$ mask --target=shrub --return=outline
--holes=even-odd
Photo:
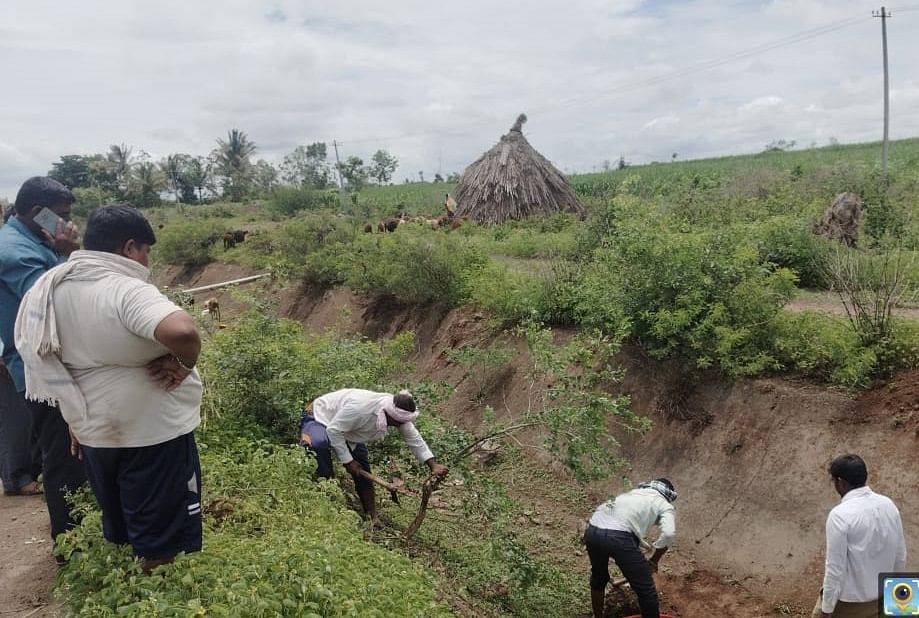
[[[796,372],[841,386],[860,387],[868,384],[877,367],[877,357],[874,351],[861,345],[858,338],[849,327],[845,318],[824,314],[809,312],[795,313],[781,312],[773,319],[774,333],[773,352],[784,369]]]
[[[264,306],[250,311],[235,319],[231,327],[217,332],[204,353],[204,370],[218,388],[209,395],[220,399],[208,399],[209,409],[267,430],[274,439],[288,441],[295,435],[298,419],[305,404],[323,393],[347,387],[383,388],[388,377],[405,367],[405,358],[413,345],[412,333],[405,333],[382,344],[332,333],[308,338],[299,323],[272,317],[270,308]]]
[[[647,227],[644,222],[631,221],[618,225],[609,246],[597,249],[595,262],[584,271],[577,314],[582,323],[609,331],[630,326],[633,334],[655,354],[662,357],[677,354],[693,359],[699,368],[717,365],[731,375],[751,375],[777,367],[777,362],[770,352],[770,321],[789,299],[794,289],[795,274],[785,268],[776,269],[762,261],[754,248],[741,242],[730,229],[719,232],[681,233]]]
[[[462,242],[458,237],[432,233],[426,230],[399,229],[396,233],[381,235],[369,235],[361,237],[355,244],[348,268],[346,283],[355,290],[377,294],[391,295],[401,303],[416,304],[437,301],[453,304],[461,302],[465,297],[463,282],[463,273],[484,263],[485,258]]]
[[[103,191],[95,187],[75,187],[72,191],[77,201],[72,208],[72,213],[73,217],[84,220],[88,219],[90,215],[97,207],[110,201]]]
[[[215,231],[213,223],[202,221],[184,219],[168,225],[161,230],[157,230],[157,242],[155,246],[154,253],[160,261],[170,264],[185,266],[199,266],[211,262],[210,249],[224,233],[220,230]]]
[[[269,208],[282,215],[289,216],[304,210],[314,210],[330,206],[324,192],[306,188],[280,187],[273,191],[269,200]]]
[[[812,233],[809,222],[791,217],[774,217],[754,226],[756,241],[763,259],[780,267],[785,267],[793,270],[797,273],[799,282],[803,287],[826,288],[828,284],[825,266],[826,259],[832,248],[832,241]]]

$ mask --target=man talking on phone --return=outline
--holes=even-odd
[[[24,365],[14,343],[14,325],[23,296],[43,274],[66,260],[73,251],[79,249],[78,231],[70,219],[71,206],[76,200],[71,191],[60,183],[48,177],[34,177],[27,180],[19,190],[14,205],[15,213],[0,231],[0,339],[3,343],[2,358],[13,387],[0,389],[0,439],[4,492],[7,496],[39,493],[34,478],[30,478],[31,462],[29,457],[31,436],[35,435],[41,452],[44,487],[53,538],[75,525],[65,498],[67,492],[77,489],[86,479],[83,464],[71,450],[69,430],[58,408],[26,399]]]

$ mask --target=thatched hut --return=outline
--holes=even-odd
[[[510,219],[517,220],[540,214],[550,214],[558,212],[570,212],[583,216],[586,211],[563,174],[529,144],[521,130],[523,124],[527,119],[525,114],[521,114],[508,133],[502,136],[499,142],[465,170],[455,191],[455,198],[458,205],[456,216],[466,216],[480,223],[497,224]]]

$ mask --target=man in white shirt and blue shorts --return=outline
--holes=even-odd
[[[200,491],[201,472],[193,432],[199,424],[202,384],[195,368],[202,343],[192,318],[148,281],[149,250],[156,240],[150,224],[137,209],[122,205],[98,207],[90,216],[84,238],[85,251],[75,251],[67,262],[45,273],[24,297],[16,324],[16,343],[25,363],[26,393],[34,400],[58,404],[70,430],[75,454],[81,450],[92,489],[101,507],[104,537],[111,542],[131,545],[145,572],[173,560],[178,553],[200,551],[202,542]]]
[[[360,389],[342,389],[324,395],[314,400],[302,415],[300,426],[300,444],[317,457],[317,477],[330,479],[333,475],[332,458],[333,451],[354,479],[356,489],[365,513],[376,523],[377,516],[373,482],[360,474],[361,469],[371,472],[367,442],[382,439],[390,427],[396,427],[418,461],[427,465],[432,474],[443,477],[449,473],[448,468],[438,463],[413,423],[418,415],[415,400],[408,391],[401,391],[395,395]]]
[[[594,618],[603,618],[605,588],[610,580],[609,561],[611,557],[637,596],[642,618],[659,618],[659,601],[652,574],[657,571],[658,562],[671,545],[675,536],[675,510],[673,503],[678,497],[673,485],[668,479],[660,478],[645,483],[600,505],[591,517],[584,538],[591,565],[590,587]],[[643,539],[654,525],[659,526],[661,534],[653,546],[654,552],[650,560],[644,556],[643,549],[652,547]]]

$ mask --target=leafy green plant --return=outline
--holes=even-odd
[[[429,230],[398,229],[395,233],[382,235],[368,235],[360,237],[354,246],[346,277],[347,284],[355,290],[377,294],[386,294],[405,304],[415,304],[436,301],[452,304],[460,303],[466,294],[463,285],[463,272],[484,263],[485,258],[469,248],[455,237],[443,235],[432,235]]]
[[[212,222],[185,219],[173,222],[157,232],[157,241],[154,251],[157,260],[170,264],[185,266],[199,266],[211,262],[210,250],[218,241],[223,234],[223,230],[215,230]]]
[[[513,356],[513,352],[510,348],[501,346],[481,347],[469,345],[449,350],[446,355],[450,360],[462,366],[466,371],[466,376],[473,382],[475,389],[474,397],[476,401],[482,401],[495,380],[500,370],[507,365]]]
[[[272,192],[269,202],[270,208],[281,215],[290,216],[304,210],[313,210],[332,207],[335,203],[330,200],[328,192],[308,188],[280,187]]]
[[[340,616],[447,616],[451,613],[433,597],[433,576],[404,557],[363,540],[358,515],[347,509],[341,490],[334,482],[312,482],[307,479],[314,464],[299,447],[281,447],[226,434],[205,433],[201,446],[205,523],[205,546],[202,552],[179,556],[175,563],[158,568],[150,577],[142,574],[128,547],[112,545],[102,539],[100,516],[92,504],[85,502],[83,525],[61,538],[60,550],[69,560],[55,587],[73,616],[182,616],[205,615],[246,618],[253,616],[325,617]]]
[[[406,333],[380,344],[364,339],[333,332],[307,338],[300,323],[273,317],[270,307],[260,306],[236,318],[229,328],[217,332],[204,352],[203,363],[219,401],[210,400],[212,412],[264,428],[275,440],[291,441],[296,433],[297,421],[304,406],[317,396],[341,388],[358,387],[382,389],[390,377],[406,367],[405,358],[413,346],[412,333]]]
[[[752,375],[777,368],[777,361],[769,354],[770,320],[782,308],[792,295],[796,278],[792,271],[763,262],[755,248],[741,242],[732,231],[683,233],[670,231],[630,219],[618,224],[609,245],[596,250],[594,264],[584,272],[577,314],[582,323],[612,332],[626,327],[655,354],[664,357],[676,354],[693,359],[699,367],[718,366],[730,375]]]

